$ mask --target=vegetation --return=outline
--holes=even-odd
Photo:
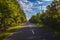
[[[27,21],[26,18],[25,14],[20,6],[20,5],[17,0],[7,0],[3,1],[5,0],[0,0],[0,32],[1,36],[0,34],[0,40],[1,40],[12,33],[16,30],[19,29],[21,24],[26,22]]]
[[[50,28],[56,31],[59,31],[60,33],[60,2],[59,4],[60,1],[56,1],[56,0],[52,2],[50,6],[49,4],[47,7],[47,10],[41,14],[37,14],[41,16],[39,18],[36,14],[36,16],[32,16],[32,17],[29,21],[36,24],[37,21],[38,24],[42,24],[46,27],[47,25],[47,28]]]
[[[29,21],[33,23],[40,23],[40,18],[41,14],[39,13],[35,14],[37,15],[33,15]]]
[[[21,8],[17,0],[7,0],[3,1],[5,0],[0,0],[0,29],[1,31],[5,31],[8,27],[15,26],[20,24],[26,22],[26,18],[25,14]]]
[[[3,1],[5,0],[0,0],[0,32],[1,36],[0,34],[0,40],[1,40],[13,32],[17,29],[19,29],[21,24],[26,22],[27,21],[26,18],[25,14],[20,6],[20,5],[17,0],[7,0]],[[51,30],[52,29],[55,33],[55,31],[59,31],[60,33],[60,1],[56,1],[56,0],[52,2],[50,6],[49,4],[47,7],[47,10],[46,11],[41,13],[42,14],[38,13],[35,15],[33,15],[29,21],[36,24],[41,27],[43,26],[46,30],[47,29]]]
[[[0,34],[0,40],[2,40],[7,37],[14,33],[16,31],[20,29],[23,24],[22,24],[18,26],[15,26],[7,28],[7,30],[1,33]]]

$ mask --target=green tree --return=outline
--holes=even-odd
[[[59,30],[60,28],[60,24],[59,26],[60,22],[59,19],[60,21],[60,11],[59,13],[60,9],[59,10],[60,6],[59,8],[60,4],[59,1],[54,1],[50,4],[52,5],[47,6],[47,9],[45,13],[41,15],[41,21],[43,24],[48,26],[56,30]]]
[[[40,19],[41,14],[40,13],[36,13],[38,14],[32,16],[30,20],[30,22],[35,23],[35,24],[40,23],[41,20]]]
[[[20,5],[17,0],[7,0],[3,1],[5,0],[0,0],[0,28],[1,30],[5,30],[7,28],[11,26],[17,25],[22,23],[22,19],[24,23],[25,21],[26,23],[26,18],[25,14],[21,8]],[[23,16],[23,19],[20,18]]]

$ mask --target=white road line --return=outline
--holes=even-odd
[[[31,30],[34,36],[34,33],[35,35],[34,30]]]

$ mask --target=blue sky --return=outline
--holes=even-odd
[[[46,10],[46,6],[50,5],[52,1],[53,0],[20,0],[19,2],[21,6],[21,9],[22,7],[26,15],[27,19],[30,19],[32,15],[37,15],[35,14],[42,11],[40,10],[43,10],[41,9]],[[41,6],[42,4],[42,9],[41,8]]]

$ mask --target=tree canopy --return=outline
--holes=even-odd
[[[32,16],[32,18],[30,19],[32,23],[32,19],[33,21],[34,22],[38,22],[38,24],[40,20],[40,24],[41,22],[42,24],[52,28],[59,31],[60,29],[60,1],[58,1],[54,0],[51,4],[47,6],[47,9],[44,13],[43,11],[40,17],[36,16]],[[38,19],[39,21],[37,21]],[[36,18],[36,19],[35,20],[35,18]]]
[[[22,23],[26,22],[26,18],[25,14],[20,6],[20,5],[17,0],[7,0],[3,1],[5,0],[0,0],[0,29],[4,29],[10,26],[14,26],[19,24]]]

